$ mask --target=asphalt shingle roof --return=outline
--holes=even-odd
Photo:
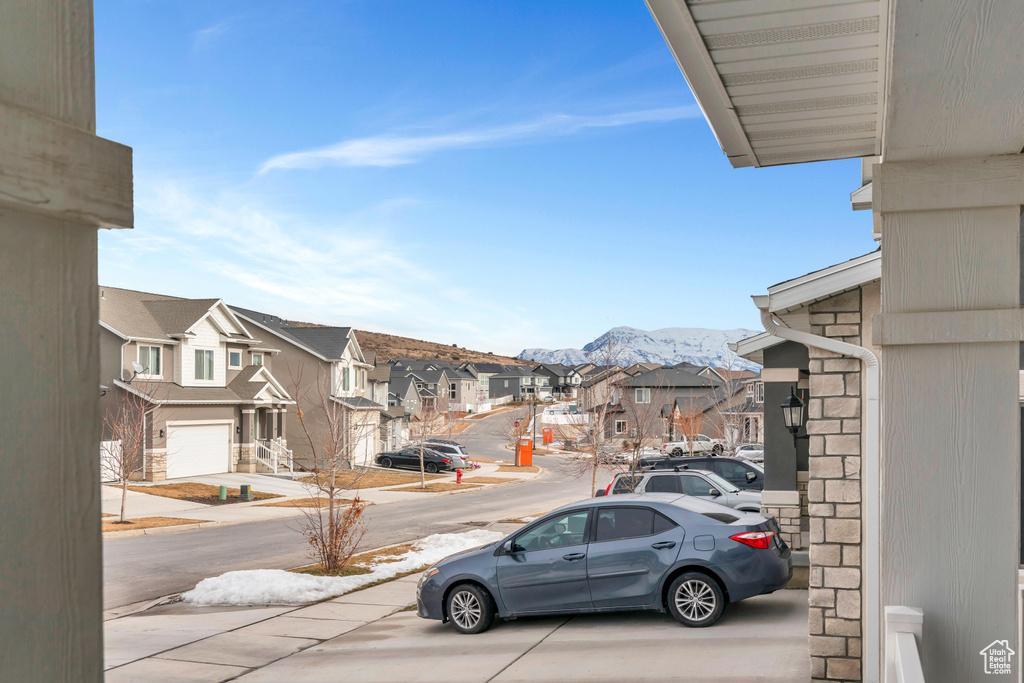
[[[706,378],[679,368],[659,368],[627,378],[621,383],[625,386],[636,387],[666,388],[681,387],[710,387],[714,384]]]
[[[180,334],[185,332],[209,311],[219,299],[189,299],[117,288],[100,286],[100,321],[126,336],[159,339],[169,338],[173,334]]]
[[[331,360],[340,359],[348,345],[351,327],[304,327],[296,326],[279,317],[235,306],[229,306],[233,311],[288,340],[295,342],[312,350],[324,358]]]

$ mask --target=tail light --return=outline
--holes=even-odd
[[[610,494],[610,492],[615,481],[614,479],[613,479],[606,488],[605,492],[605,496],[611,495]]]
[[[769,547],[771,540],[774,535],[774,531],[756,531],[732,535],[729,538],[738,542],[757,549],[766,549]]]
[[[447,464],[450,464],[452,462],[451,459],[448,459],[446,458],[442,460]]]

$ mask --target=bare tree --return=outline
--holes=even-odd
[[[685,438],[690,452],[690,456],[694,455],[695,443],[704,426],[706,418],[702,401],[698,398],[692,397],[682,401],[672,416],[674,430]]]
[[[515,453],[520,439],[526,435],[529,424],[526,410],[520,407],[505,413],[501,428],[501,435],[510,447],[513,453]]]
[[[121,499],[119,523],[126,523],[126,506],[128,483],[134,476],[142,471],[144,466],[144,453],[146,441],[147,420],[155,406],[147,397],[149,393],[148,384],[142,380],[130,389],[122,389],[116,403],[108,409],[103,418],[102,430],[104,443],[101,449],[101,468],[104,475],[118,482],[121,487]]]
[[[745,416],[735,409],[744,403],[747,377],[729,367],[720,369],[721,378],[717,386],[712,388],[710,399],[712,404],[707,413],[710,430],[714,438],[720,442],[724,453],[732,453],[741,441]]]
[[[309,412],[300,407],[296,411],[300,426],[311,453],[310,477],[304,481],[315,504],[310,508],[303,508],[304,520],[301,531],[311,547],[311,554],[319,560],[325,572],[333,573],[348,561],[366,531],[361,518],[364,506],[358,497],[349,505],[344,505],[340,495],[366,474],[366,468],[353,472],[353,458],[360,441],[373,434],[373,425],[361,424],[355,417],[355,412],[334,395],[328,374],[318,365],[313,397],[300,393],[302,366],[293,378],[297,400],[307,404]]]
[[[598,472],[602,467],[602,448],[609,441],[608,415],[619,399],[620,388],[617,383],[624,376],[616,369],[624,349],[619,341],[608,335],[603,343],[589,354],[589,361],[595,365],[605,366],[604,374],[584,383],[580,390],[579,412],[571,416],[565,431],[573,438],[580,448],[561,460],[561,467],[569,476],[581,477],[589,475],[591,479],[591,496],[596,494]]]
[[[664,435],[667,416],[663,414],[664,403],[666,399],[666,392],[660,387],[623,388],[619,404],[625,423],[627,438],[626,450],[630,453],[628,468],[631,472],[635,470],[646,447],[660,444]]]
[[[425,443],[432,438],[443,429],[446,413],[438,410],[436,402],[430,402],[417,414],[413,416],[410,426],[411,440],[418,445],[421,480],[421,488],[426,488],[426,481],[425,476],[426,472],[424,455],[426,450]]]

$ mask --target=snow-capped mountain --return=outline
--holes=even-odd
[[[611,337],[613,348],[619,348],[617,364],[627,366],[637,362],[658,363],[672,365],[682,362],[736,369],[760,369],[756,364],[738,357],[728,348],[727,344],[754,335],[759,331],[745,329],[723,330],[696,328],[667,328],[649,331],[623,326],[613,328],[580,349],[563,349],[553,350],[534,348],[523,350],[517,357],[545,363],[560,363],[571,365],[589,362],[602,364],[601,355]]]

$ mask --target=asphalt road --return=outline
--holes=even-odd
[[[308,563],[307,547],[298,530],[298,517],[132,537],[104,539],[104,608],[108,609],[152,599],[190,589],[201,579],[233,570],[264,568],[286,569]],[[487,522],[544,512],[590,495],[589,479],[575,480],[565,477],[555,466],[555,458],[536,456],[535,463],[545,467],[545,475],[535,480],[517,485],[368,507],[366,514],[369,529],[361,546],[368,549],[417,539],[431,534],[467,530],[473,522]],[[510,452],[504,448],[500,430],[505,416],[501,414],[478,421],[457,439],[469,448],[471,456],[509,458]]]

